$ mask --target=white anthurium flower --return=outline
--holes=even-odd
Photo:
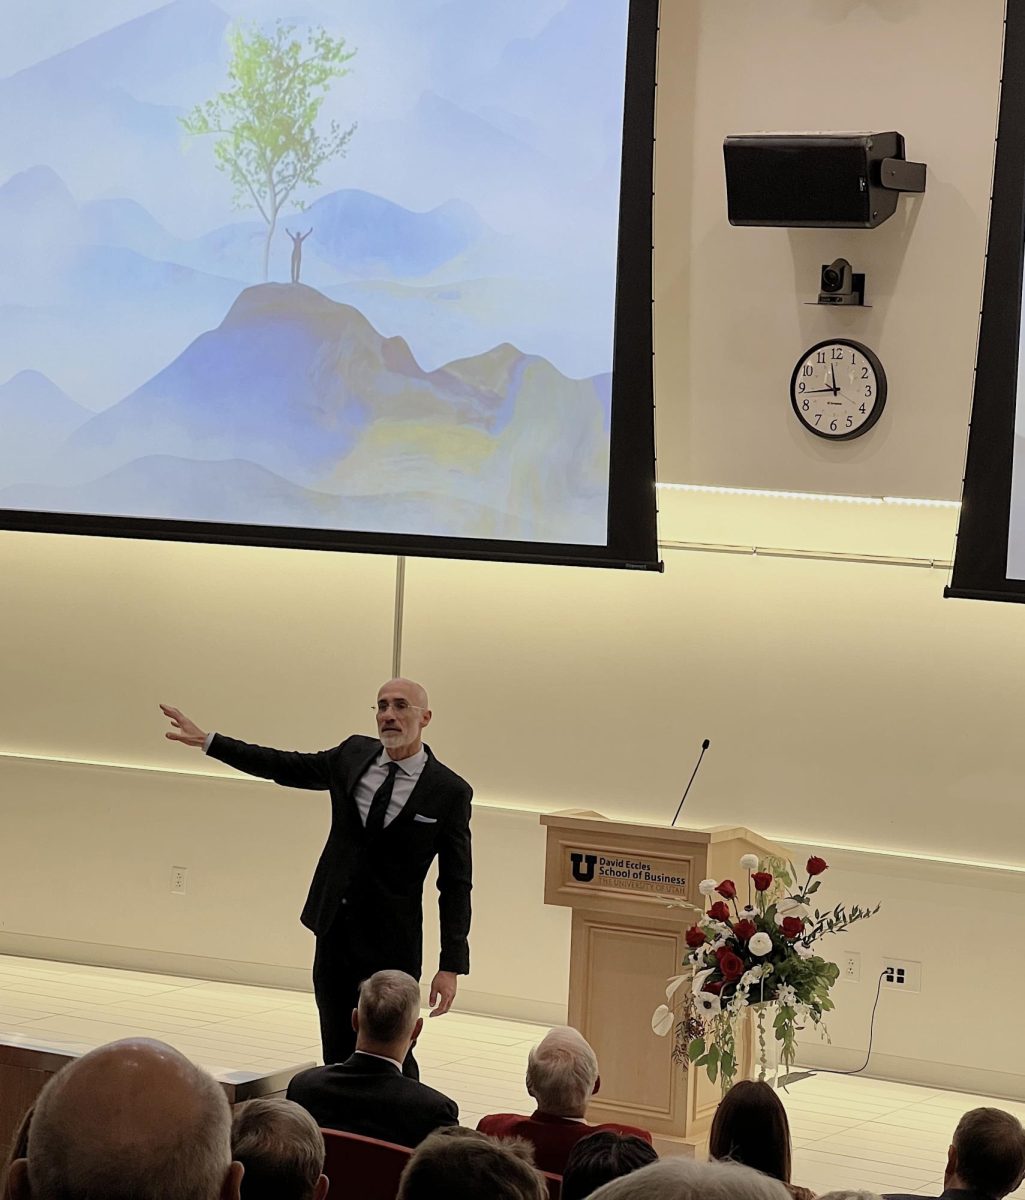
[[[667,1001],[672,999],[683,983],[689,979],[689,974],[683,974],[670,978],[667,983],[666,994]]]
[[[751,954],[757,957],[762,957],[770,953],[773,947],[772,939],[766,932],[757,932],[750,939],[748,943],[748,948]]]
[[[696,1010],[701,1016],[706,1017],[714,1016],[720,1013],[721,1009],[721,1002],[719,996],[708,992],[701,992],[695,996],[695,1006]]]
[[[653,1014],[651,1022],[652,1031],[659,1036],[665,1036],[672,1030],[674,1023],[674,1016],[671,1010],[664,1004],[657,1007]]]
[[[709,949],[713,952],[726,946],[730,938],[731,934],[729,930],[723,930],[710,944]]]
[[[712,879],[704,879],[699,883],[698,888],[700,894],[704,896],[709,896],[714,894],[718,885],[716,880]]]
[[[757,871],[759,864],[759,860],[757,855],[748,853],[742,856],[740,860],[741,867],[750,871]]]
[[[777,902],[776,909],[776,916],[777,922],[781,922],[782,918],[790,916],[805,918],[809,915],[809,905],[799,901],[792,897],[786,897]]]
[[[694,995],[698,995],[705,982],[713,973],[713,969],[707,969],[694,974],[692,982],[692,991]]]

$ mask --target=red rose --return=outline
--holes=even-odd
[[[730,916],[730,910],[727,904],[723,901],[718,901],[709,908],[708,915],[711,919],[722,922],[728,921]]]
[[[817,856],[812,856],[807,860],[806,869],[810,876],[818,876],[829,867],[825,860]]]
[[[744,973],[745,967],[742,959],[731,951],[727,950],[719,960],[719,968],[726,982],[736,981]]]
[[[803,934],[804,922],[801,918],[795,917],[786,917],[782,919],[781,927],[783,934],[786,938],[795,939]]]
[[[724,946],[720,946],[713,951],[717,961],[721,962],[723,956],[729,953],[733,953]]]
[[[695,949],[703,945],[707,940],[705,932],[695,925],[687,930],[685,936],[687,945],[691,948]]]
[[[733,881],[728,879],[722,881],[715,890],[721,896],[727,900],[735,898],[737,894],[736,886]],[[826,869],[824,863],[822,869]]]
[[[752,880],[757,891],[762,892],[766,891],[772,884],[773,877],[770,873],[760,871],[752,874]]]
[[[733,927],[733,931],[736,938],[742,941],[747,941],[756,933],[756,926],[754,922],[748,919],[744,919],[735,923]]]
[[[701,990],[717,995],[720,994],[724,985],[724,981],[709,981]]]

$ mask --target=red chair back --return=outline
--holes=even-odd
[[[548,1191],[549,1200],[560,1200],[561,1195],[562,1177],[548,1172],[542,1172]]]
[[[332,1183],[328,1195],[333,1200],[344,1200],[349,1197],[365,1200],[395,1200],[401,1174],[412,1153],[410,1148],[356,1134],[322,1128],[325,1146],[325,1160],[324,1173]]]

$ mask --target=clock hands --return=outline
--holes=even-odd
[[[839,390],[835,378],[835,367],[832,361],[830,364],[831,372],[832,387],[831,389],[834,396],[838,394]]]

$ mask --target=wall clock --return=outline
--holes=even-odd
[[[838,338],[821,342],[810,348],[796,364],[791,380],[790,389],[792,406],[798,418],[812,434],[836,441],[852,439],[866,433],[879,419],[886,401],[887,381],[882,364],[873,351],[859,342]]]

